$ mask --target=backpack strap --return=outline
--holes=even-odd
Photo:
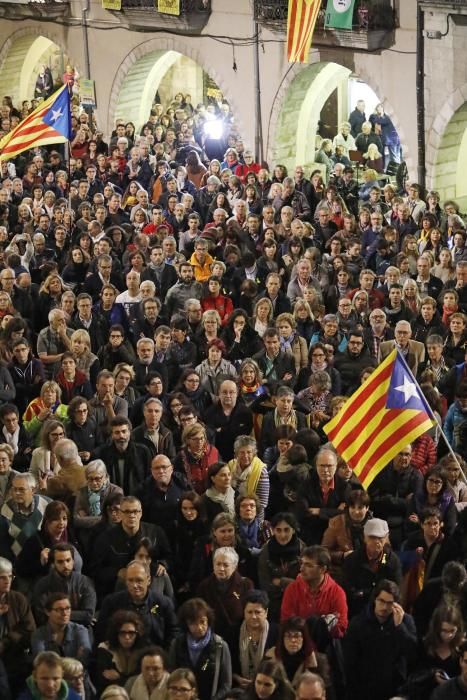
[[[215,650],[215,667],[211,698],[214,698],[217,693],[219,683],[221,662],[221,658],[223,649],[223,645],[222,638],[215,634],[214,635],[214,639],[216,647]]]

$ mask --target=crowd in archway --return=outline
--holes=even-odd
[[[436,192],[423,192],[415,182],[398,184],[369,166],[364,184],[357,183],[353,166],[333,160],[310,174],[298,163],[289,175],[284,165],[259,163],[241,140],[227,102],[192,105],[190,97],[178,94],[170,105],[155,104],[141,129],[119,120],[107,141],[87,112],[74,109],[70,169],[54,146],[25,153],[0,165],[0,694],[3,700],[121,699],[372,700],[466,697],[467,689],[467,518],[467,487],[463,473],[467,456],[467,261],[465,224],[455,201],[440,202]],[[394,347],[404,356],[436,418],[431,431],[403,447],[366,490],[327,440],[324,427]],[[24,102],[20,110],[3,98],[1,129],[8,132],[32,106]],[[355,143],[378,141],[374,123],[350,118]]]

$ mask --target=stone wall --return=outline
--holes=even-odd
[[[127,118],[138,122],[144,86],[135,81],[133,93],[125,80],[138,62],[143,61],[147,75],[152,58],[163,59],[165,52],[173,51],[189,58],[199,66],[197,76],[206,71],[220,88],[230,103],[240,132],[248,146],[255,146],[255,109],[254,48],[251,44],[254,27],[249,0],[212,0],[212,13],[202,36],[177,36],[162,32],[144,34],[125,30],[121,25],[117,14],[103,11],[99,3],[91,3],[89,41],[91,76],[96,82],[98,123],[107,135],[112,129],[121,105],[128,109]],[[288,65],[285,54],[285,34],[262,29],[259,55],[263,142],[266,156],[272,163],[276,155],[293,160],[293,130],[297,128],[300,157],[308,161],[314,145],[314,125],[321,95],[316,96],[317,102],[310,103],[305,114],[300,103],[300,94],[305,92],[316,70],[309,66]],[[335,63],[361,77],[384,101],[406,145],[411,171],[416,169],[415,74],[414,42],[415,0],[404,0],[400,4],[402,30],[397,30],[394,50],[371,54],[343,48],[312,50],[311,63]],[[20,30],[14,19],[3,21],[0,26],[0,65],[8,67],[10,58],[16,53],[17,67],[9,72],[0,71],[0,94],[16,94],[15,77],[26,51],[21,41],[42,35],[54,42],[77,68],[81,75],[86,75],[82,27],[32,21],[22,22]],[[76,20],[81,19],[81,3],[71,2],[71,15]],[[294,99],[296,110],[281,117],[283,107],[290,104]],[[287,92],[293,82],[302,72],[295,95]],[[284,136],[284,152],[279,150]]]

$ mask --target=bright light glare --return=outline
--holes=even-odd
[[[213,119],[215,120],[205,122],[204,129],[206,136],[212,139],[221,139],[223,132],[223,128],[224,126],[222,121],[217,119]]]

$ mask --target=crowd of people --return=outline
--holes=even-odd
[[[397,695],[408,700],[461,698],[467,695],[467,482],[467,265],[466,226],[455,201],[445,201],[411,181],[402,190],[369,166],[359,186],[352,164],[315,157],[325,168],[311,172],[260,163],[242,141],[227,103],[193,104],[189,95],[178,94],[168,106],[156,101],[141,132],[119,119],[107,143],[90,115],[74,106],[70,168],[54,147],[26,152],[0,164],[0,691],[1,700],[209,700],[387,700]],[[403,448],[365,490],[327,439],[324,427],[394,347],[403,355],[436,419],[431,430]],[[336,153],[348,140],[396,158],[376,121],[367,119],[360,103],[333,146]],[[8,133],[34,105],[15,107],[7,96],[1,106],[1,130]],[[213,138],[212,123],[222,124],[222,138]]]

